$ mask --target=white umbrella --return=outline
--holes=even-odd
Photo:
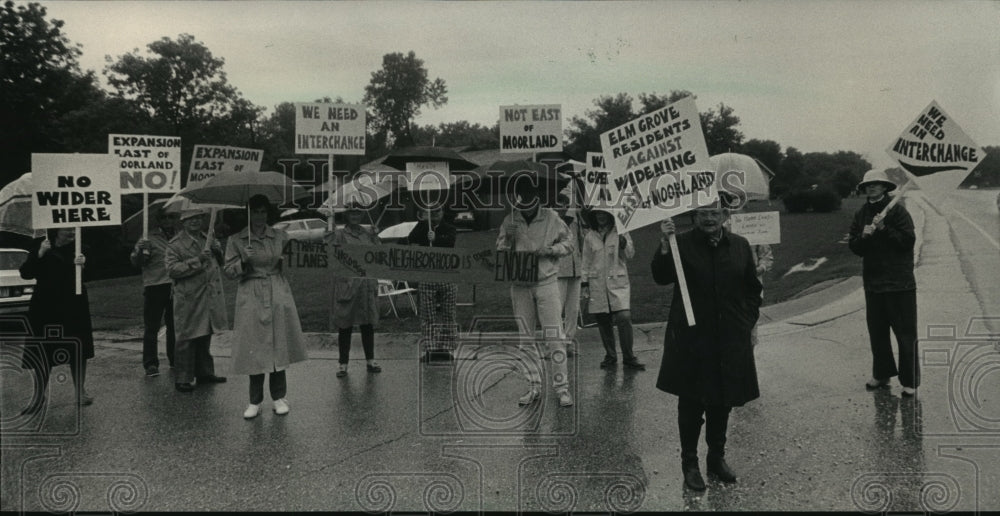
[[[379,233],[378,235],[380,239],[388,240],[393,239],[406,238],[417,224],[417,221],[411,221],[409,222],[404,222],[387,228]]]
[[[32,177],[30,172],[23,175],[0,189],[0,230],[35,238],[45,236],[45,231],[40,229],[34,229],[32,222],[32,203],[31,199],[34,192]]]
[[[769,186],[770,176],[763,171],[754,158],[743,154],[733,153],[724,153],[709,157],[715,167],[720,189],[724,190],[737,195],[746,194],[746,200],[769,200]]]

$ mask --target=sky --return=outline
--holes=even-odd
[[[426,107],[415,121],[421,125],[464,120],[491,126],[497,121],[501,104],[562,104],[564,119],[585,115],[597,97],[625,92],[637,99],[638,94],[691,90],[701,112],[723,103],[733,108],[745,138],[769,139],[804,152],[856,151],[879,169],[897,165],[884,151],[933,99],[979,146],[1000,145],[1000,1],[742,1],[567,2],[561,1],[479,2],[203,2],[160,1],[154,2],[44,2],[50,19],[65,20],[64,32],[71,41],[82,45],[81,67],[101,72],[106,66],[105,56],[116,58],[163,37],[191,34],[224,61],[228,79],[249,101],[272,110],[280,101],[307,102],[327,96],[360,103],[372,75],[386,53],[414,51],[424,62],[430,78],[443,78],[448,87],[448,104],[438,109]]]

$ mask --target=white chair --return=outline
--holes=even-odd
[[[399,283],[398,285],[389,280],[378,279],[378,297],[387,299],[390,307],[387,311],[386,315],[391,312],[399,319],[398,312],[394,302],[393,297],[401,295],[406,296],[415,315],[417,313],[417,306],[412,294],[418,290],[410,287],[405,281]]]

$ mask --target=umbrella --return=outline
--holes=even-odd
[[[412,221],[408,222],[404,222],[387,228],[378,234],[379,238],[383,240],[388,240],[406,238],[417,224],[417,221]]]
[[[34,229],[32,222],[32,196],[34,191],[31,173],[29,172],[0,189],[0,231],[6,231],[25,236],[35,238],[44,236],[46,231],[39,229]]]
[[[733,153],[725,153],[709,157],[715,167],[719,183],[719,188],[741,197],[745,194],[747,200],[764,200],[769,199],[769,186],[770,176],[765,173],[754,158],[743,154]]]
[[[126,242],[137,242],[142,236],[144,220],[148,211],[149,215],[149,220],[154,221],[158,220],[160,213],[165,211],[168,213],[179,213],[184,210],[189,208],[192,204],[185,198],[181,198],[184,202],[175,202],[169,205],[166,204],[172,199],[158,199],[153,201],[145,208],[125,219],[122,223],[122,231],[123,237]]]
[[[475,169],[478,165],[469,161],[464,158],[455,151],[447,148],[438,147],[416,146],[393,150],[382,162],[385,165],[402,170],[406,169],[406,163],[411,162],[443,161],[448,163],[450,171],[465,171]]]

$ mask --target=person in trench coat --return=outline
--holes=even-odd
[[[304,339],[296,306],[289,284],[283,273],[283,250],[289,239],[286,231],[268,226],[276,213],[265,195],[257,195],[250,198],[248,203],[249,221],[247,228],[228,239],[224,271],[229,279],[239,279],[235,303],[233,345],[233,374],[249,374],[249,404],[244,413],[244,418],[250,419],[258,416],[263,398],[264,373],[269,373],[269,389],[276,415],[285,415],[290,411],[286,398],[287,386],[285,370],[289,364],[307,360]]]
[[[584,294],[589,298],[587,311],[595,316],[606,355],[600,365],[602,369],[613,368],[617,362],[617,356],[613,326],[617,326],[623,358],[623,368],[644,371],[645,365],[638,361],[633,352],[633,330],[630,317],[630,283],[626,261],[635,255],[632,238],[628,234],[618,235],[612,214],[604,210],[594,209],[588,213],[590,227],[585,234],[582,253]]]
[[[332,327],[338,331],[339,369],[336,376],[343,377],[347,375],[353,326],[358,326],[360,330],[367,371],[371,373],[381,372],[381,367],[374,361],[374,329],[378,322],[379,317],[377,301],[378,280],[371,278],[351,278],[335,276],[332,278],[330,322]],[[326,243],[333,246],[346,245],[380,245],[381,241],[373,231],[360,225],[364,217],[364,212],[359,204],[351,203],[345,209],[346,226],[324,236]]]
[[[87,360],[94,357],[94,346],[87,288],[83,287],[80,295],[76,295],[75,288],[76,265],[86,263],[84,255],[74,256],[75,228],[47,229],[47,238],[39,241],[38,247],[33,249],[18,271],[23,279],[37,279],[30,301],[27,317],[33,337],[39,338],[49,336],[47,329],[58,329],[65,340],[60,342],[55,338],[49,338],[39,345],[29,345],[24,348],[21,365],[23,369],[32,369],[34,373],[34,392],[29,405],[22,411],[20,415],[34,415],[44,408],[51,367],[68,362],[74,382],[78,404],[89,405],[93,402],[84,387]]]
[[[728,217],[728,212],[717,203],[695,210],[695,229],[677,236],[677,243],[696,324],[688,326],[680,289],[675,286],[666,328],[664,351],[656,388],[678,396],[678,423],[681,446],[681,461],[685,485],[694,490],[704,490],[705,485],[698,466],[697,444],[703,421],[706,425],[705,438],[708,448],[707,464],[709,474],[727,483],[736,482],[736,476],[724,459],[729,411],[760,396],[750,334],[759,316],[761,287],[747,240],[724,229],[723,224]],[[667,219],[661,223],[661,246],[654,254],[651,266],[654,281],[663,285],[675,283],[677,279],[668,237],[676,232],[673,220]]]
[[[225,303],[220,265],[223,257],[221,247],[215,239],[207,250],[205,244],[207,236],[203,232],[206,216],[205,209],[193,209],[182,212],[181,217],[183,231],[170,240],[166,253],[165,262],[168,274],[174,282],[173,301],[175,324],[175,362],[176,368],[175,387],[182,392],[191,392],[194,387],[191,382],[197,377],[198,384],[224,383],[226,378],[215,375],[214,362],[209,349],[212,333],[229,329]]]

